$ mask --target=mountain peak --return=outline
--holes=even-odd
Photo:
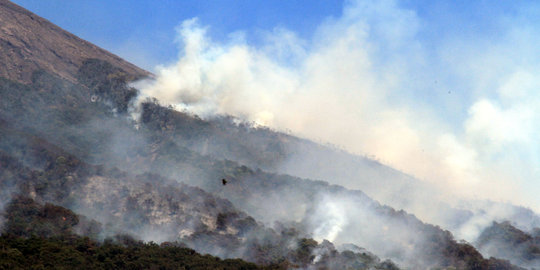
[[[91,43],[81,39],[57,26],[45,19],[7,0],[0,0],[0,60],[3,64],[0,68],[0,77],[5,77],[23,83],[30,83],[32,71],[39,70],[45,70],[73,82],[77,71],[85,59],[94,58],[104,60],[122,69],[134,78],[149,76],[150,73]]]

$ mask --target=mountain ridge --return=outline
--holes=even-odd
[[[29,194],[44,203],[55,203],[78,211],[105,224],[116,224],[141,238],[144,233],[160,241],[181,239],[201,251],[217,254],[225,249],[225,256],[245,256],[247,260],[265,263],[287,260],[297,263],[296,268],[330,265],[347,257],[357,263],[376,260],[371,256],[359,253],[338,253],[328,239],[336,239],[335,232],[346,231],[338,240],[356,242],[386,258],[397,259],[414,267],[455,267],[467,269],[516,269],[506,262],[491,258],[486,260],[471,244],[457,242],[449,232],[435,225],[425,223],[412,214],[383,205],[359,191],[352,191],[326,182],[303,179],[296,176],[266,171],[243,164],[249,158],[259,158],[262,164],[281,155],[280,147],[287,145],[263,139],[276,134],[248,126],[237,125],[232,122],[214,122],[202,120],[193,115],[183,114],[152,100],[142,101],[141,115],[134,120],[126,108],[133,106],[137,91],[128,86],[129,81],[148,74],[121,61],[86,57],[95,51],[90,43],[70,43],[86,53],[77,54],[62,42],[44,43],[44,47],[36,46],[23,36],[27,31],[46,32],[53,24],[15,5],[2,1],[1,11],[16,14],[2,17],[2,37],[13,35],[11,39],[1,39],[10,49],[1,51],[5,62],[8,77],[0,79],[0,148],[0,166],[4,166],[0,180],[7,199],[10,190]],[[205,137],[203,127],[222,124],[225,128],[209,129],[210,135],[216,135],[218,147],[187,148],[191,138]],[[227,156],[211,155],[213,151],[222,151],[223,147],[234,148]],[[276,229],[260,227],[252,216],[274,225]],[[246,135],[254,141],[238,139],[239,131],[247,128]],[[71,37],[60,30],[55,26],[50,30],[62,37]],[[255,228],[246,238],[241,228],[247,227]],[[17,31],[11,30],[24,28],[25,23],[31,23],[34,28]],[[40,54],[46,55],[41,63],[35,59]],[[356,268],[367,269],[369,264],[359,264]],[[394,269],[393,263],[388,263],[384,269]],[[109,54],[97,51],[102,58]],[[23,22],[17,28],[8,26]],[[310,237],[319,236],[318,243]],[[221,183],[226,177],[227,185]],[[245,155],[236,156],[239,151]]]
[[[32,71],[43,69],[48,70],[57,75],[72,82],[76,81],[76,73],[79,67],[86,58],[95,58],[105,60],[116,66],[121,68],[126,72],[131,75],[132,79],[151,76],[151,73],[140,68],[101,48],[70,33],[41,17],[8,0],[0,0],[0,48],[3,52],[0,56],[0,62],[12,64],[8,65],[0,65],[0,76],[12,79],[19,82],[27,83],[31,81]]]

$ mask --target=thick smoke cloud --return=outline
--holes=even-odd
[[[449,194],[472,198],[486,198],[522,204],[538,210],[540,186],[534,181],[540,176],[538,151],[539,109],[538,49],[530,44],[538,44],[538,32],[524,10],[534,13],[536,9],[517,9],[516,16],[493,11],[492,20],[497,37],[487,30],[438,32],[432,19],[413,8],[405,8],[399,1],[348,1],[340,18],[330,18],[321,24],[311,39],[303,40],[288,29],[276,29],[266,34],[263,44],[249,44],[243,37],[244,33],[233,33],[226,42],[212,41],[207,34],[207,28],[195,19],[184,21],[178,28],[178,42],[183,48],[177,64],[157,67],[155,81],[138,83],[143,97],[152,96],[179,109],[191,111],[204,117],[216,114],[229,114],[256,124],[287,131],[318,141],[331,143],[354,153],[374,156],[380,161],[435,185]],[[351,182],[346,185],[351,188],[362,188]]]

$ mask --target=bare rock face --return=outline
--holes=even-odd
[[[33,71],[41,69],[73,82],[76,81],[76,72],[86,58],[95,58],[104,60],[119,68],[123,69],[133,79],[151,75],[150,73],[132,64],[125,61],[119,57],[88,42],[79,38],[48,21],[7,0],[0,0],[0,76],[23,83],[29,83]]]

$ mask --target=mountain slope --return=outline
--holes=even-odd
[[[33,269],[44,268],[67,269],[213,269],[285,269],[284,266],[259,267],[255,264],[236,259],[223,260],[207,255],[203,256],[177,242],[170,242],[164,243],[159,246],[153,242],[145,243],[134,239],[126,235],[118,235],[113,238],[109,238],[102,242],[92,238],[75,235],[75,232],[92,237],[92,233],[98,233],[99,224],[94,221],[89,221],[83,216],[77,215],[68,209],[48,203],[44,205],[38,203],[30,198],[22,196],[16,196],[8,206],[6,211],[7,221],[4,235],[0,236],[0,269]]]
[[[2,25],[11,40],[1,52],[7,70],[19,70],[0,79],[0,155],[2,200],[10,198],[12,194],[25,193],[40,203],[53,203],[85,215],[104,225],[104,235],[127,232],[147,240],[166,241],[182,241],[202,252],[208,252],[225,257],[234,256],[265,264],[287,261],[298,267],[331,265],[334,270],[350,264],[362,269],[376,267],[395,269],[391,262],[382,262],[367,251],[338,251],[327,239],[340,244],[351,243],[363,246],[381,257],[394,259],[406,266],[417,268],[436,267],[452,267],[479,269],[514,269],[509,263],[493,259],[485,259],[469,244],[457,242],[449,232],[421,221],[412,215],[380,204],[360,191],[353,191],[323,182],[274,173],[251,167],[273,160],[280,147],[258,139],[274,134],[244,125],[215,127],[221,123],[208,121],[161,106],[155,100],[141,103],[141,114],[134,119],[128,112],[133,106],[137,91],[126,84],[131,80],[145,74],[116,59],[107,61],[101,53],[94,58],[84,58],[94,50],[87,43],[75,44],[78,54],[63,46],[66,34],[58,36],[60,43],[52,42],[45,47],[29,43],[25,30],[36,34],[58,28],[8,2],[3,2],[2,11],[10,14]],[[213,137],[221,144],[218,148],[204,147],[199,149],[188,145],[198,139]],[[244,129],[244,141],[226,132]],[[221,155],[227,147],[235,148],[230,153],[241,153],[244,157]],[[38,61],[37,56],[51,57],[50,61],[60,61],[58,65]],[[65,64],[66,71],[58,69]],[[289,135],[289,140],[299,140]],[[253,159],[261,162],[251,164]]]
[[[515,227],[510,222],[506,221],[501,223],[493,222],[492,225],[484,230],[477,241],[477,245],[483,253],[507,259],[513,263],[529,268],[538,267],[540,264],[540,228],[536,228],[530,233],[525,232]]]
[[[83,61],[88,58],[95,58],[107,61],[113,65],[122,69],[135,78],[149,76],[149,72],[145,71],[102,49],[67,32],[46,20],[7,0],[0,0],[0,51],[0,62],[5,64],[0,65],[0,76],[20,82],[27,83],[31,81],[32,72],[40,69],[48,71],[72,82],[76,80],[75,75]]]
[[[374,255],[347,251],[339,252],[329,243],[319,243],[307,238],[305,233],[283,226],[276,230],[266,228],[244,213],[239,211],[228,201],[196,188],[152,174],[133,175],[114,168],[109,169],[84,163],[62,149],[26,132],[9,127],[4,123],[0,127],[0,189],[3,193],[1,199],[9,199],[15,194],[14,199],[7,204],[5,217],[6,223],[5,232],[25,236],[36,234],[42,237],[55,236],[70,229],[62,225],[68,219],[73,226],[78,222],[63,210],[51,221],[46,221],[33,201],[56,204],[75,210],[97,221],[97,225],[78,227],[77,231],[86,236],[88,232],[100,238],[127,233],[149,241],[180,241],[201,252],[210,253],[224,258],[241,257],[253,262],[269,265],[276,263],[292,264],[302,268],[312,263],[313,257],[311,253],[317,251],[321,258],[317,265],[333,264],[337,270],[348,264],[364,265],[360,269],[376,266],[380,269],[395,269],[394,264],[388,261],[382,262]],[[32,198],[22,198],[18,194],[26,194]],[[55,224],[60,224],[60,228],[55,228]],[[46,209],[58,209],[51,206]]]
[[[413,213],[425,222],[436,224],[455,233],[458,237],[473,242],[483,228],[487,227],[493,221],[511,220],[526,228],[540,227],[540,216],[530,209],[508,203],[478,200],[470,200],[451,195],[432,183],[422,181],[367,157],[354,155],[330,146],[325,146],[287,134],[262,127],[256,127],[229,116],[217,116],[201,119],[186,112],[176,112],[144,102],[141,118],[141,122],[175,144],[189,149],[202,155],[218,159],[232,160],[251,168],[258,168],[268,172],[291,175],[307,179],[316,179],[343,186],[355,190],[361,190],[371,198],[384,204]],[[164,171],[171,170],[164,166]]]

